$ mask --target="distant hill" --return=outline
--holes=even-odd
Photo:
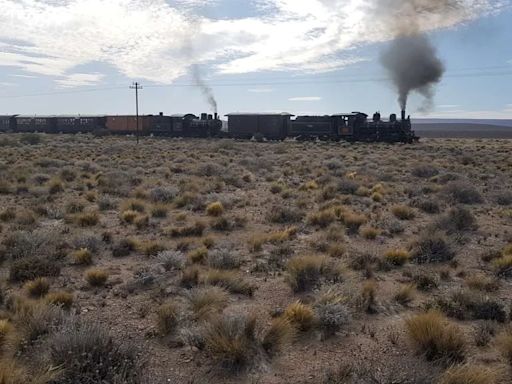
[[[512,139],[512,120],[462,119],[414,119],[413,122],[414,129],[419,137],[440,138],[501,138]]]

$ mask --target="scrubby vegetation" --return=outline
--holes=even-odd
[[[414,145],[272,142],[144,138],[137,147],[131,137],[109,137],[5,134],[0,139],[0,307],[0,384],[30,384],[194,382],[225,383],[371,383],[502,384],[512,364],[511,297],[509,286],[512,275],[512,186],[510,178],[512,142],[487,140],[427,140]]]

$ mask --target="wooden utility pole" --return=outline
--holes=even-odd
[[[140,90],[144,88],[137,82],[134,82],[132,86],[130,86],[130,89],[135,89],[136,101],[136,136],[137,144],[139,144],[139,111],[138,92]]]

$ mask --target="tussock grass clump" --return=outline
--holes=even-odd
[[[473,290],[487,292],[496,292],[499,288],[499,282],[496,278],[492,278],[489,276],[482,274],[474,274],[469,276],[465,280],[465,282],[468,287]]]
[[[238,316],[224,316],[213,319],[206,324],[203,334],[204,338],[205,348],[213,360],[221,367],[230,371],[239,371],[247,367],[254,362],[258,352],[259,343],[256,336],[256,318],[253,316]]]
[[[266,353],[271,357],[276,355],[283,350],[285,346],[291,343],[294,339],[296,332],[294,327],[289,320],[283,317],[280,317],[273,320],[269,329],[265,333],[262,342],[262,346]]]
[[[140,244],[137,240],[129,238],[125,239],[123,239],[118,242],[112,249],[112,253],[113,257],[117,258],[118,257],[124,257],[129,255],[133,252],[137,250],[141,245]]]
[[[413,261],[419,264],[430,263],[435,263],[451,261],[455,257],[455,253],[452,249],[452,247],[445,236],[438,232],[427,232],[412,244],[412,252],[411,256]]]
[[[248,296],[252,296],[256,288],[256,287],[244,279],[238,274],[235,272],[224,270],[220,270],[214,269],[208,271],[205,277],[205,282],[208,284],[221,287],[226,289],[231,293],[247,295]]]
[[[384,260],[390,264],[396,266],[402,266],[407,263],[410,259],[411,257],[410,253],[406,249],[398,248],[396,249],[391,249],[387,251],[384,255]]]
[[[195,315],[199,319],[203,319],[220,312],[227,306],[228,300],[228,294],[223,288],[214,286],[212,287],[194,288],[187,296],[189,300],[191,308]]]
[[[508,364],[512,365],[512,327],[508,326],[507,328],[496,337],[496,343],[500,352],[507,362]]]
[[[359,232],[362,237],[369,240],[374,240],[379,236],[380,232],[380,230],[376,228],[370,227],[363,227],[361,228],[360,228]]]
[[[367,222],[367,218],[364,215],[351,212],[345,212],[341,214],[341,219],[343,223],[346,227],[348,231],[348,233],[355,234],[358,232],[359,228]]]
[[[282,224],[293,223],[297,223],[302,221],[305,215],[305,213],[299,209],[281,205],[272,207],[268,215],[268,220],[272,223]]]
[[[512,276],[512,255],[506,255],[502,257],[495,259],[492,264],[494,265],[496,275],[500,277],[507,277],[507,278]]]
[[[217,201],[212,203],[207,206],[206,211],[207,215],[215,217],[217,217],[221,216],[224,212],[224,207],[221,202]]]
[[[404,306],[408,305],[409,304],[414,300],[415,292],[415,286],[411,284],[407,284],[409,285],[402,285],[395,294],[394,296],[394,300],[400,304]]]
[[[53,178],[48,184],[48,192],[51,196],[52,195],[63,192],[64,191],[64,187],[62,182],[60,179],[56,178]]]
[[[157,311],[157,326],[158,330],[161,335],[168,335],[175,331],[178,323],[178,307],[174,302],[169,302],[160,306]]]
[[[316,319],[315,314],[313,308],[300,302],[301,301],[297,301],[289,305],[285,310],[282,316],[291,323],[297,330],[302,332],[306,332],[310,330],[314,327]]]
[[[72,316],[49,341],[49,352],[52,365],[63,369],[51,383],[60,384],[107,383],[140,384],[142,377],[139,362],[138,349],[133,345],[120,343],[115,339],[99,324],[81,321]]]
[[[150,257],[157,256],[158,254],[166,249],[165,245],[157,241],[148,241],[142,244],[142,250],[145,256]]]
[[[53,292],[50,292],[45,298],[46,302],[53,305],[58,306],[64,309],[69,310],[74,302],[74,298],[73,294],[65,291],[57,291]]]
[[[208,258],[208,249],[205,247],[201,247],[192,251],[188,254],[188,258],[192,263],[197,264],[201,264],[205,263],[207,258]]]
[[[91,286],[96,287],[104,286],[109,276],[107,272],[101,269],[95,268],[88,270],[85,274],[85,279]]]
[[[24,286],[25,289],[30,296],[36,298],[45,296],[48,292],[50,287],[50,283],[48,279],[44,277],[40,277],[33,280],[26,282]]]
[[[91,265],[92,263],[92,254],[88,249],[84,248],[72,252],[71,256],[73,260],[76,265]]]
[[[421,178],[427,178],[427,179],[435,176],[439,174],[439,173],[438,169],[433,166],[429,164],[416,164],[411,171],[411,174],[416,177]]]
[[[377,303],[377,285],[375,281],[368,281],[363,284],[360,295],[358,305],[360,309],[369,314],[374,314],[378,312]]]
[[[146,209],[146,205],[144,201],[137,199],[130,199],[123,201],[120,206],[120,208],[121,212],[130,211],[134,211],[140,213],[144,213]]]
[[[144,214],[145,215],[137,215],[133,222],[137,229],[141,230],[148,227],[150,223],[149,222],[149,216]]]
[[[397,205],[393,207],[392,208],[392,212],[394,216],[401,220],[410,220],[414,219],[416,215],[414,209],[408,206],[402,205]]]
[[[468,364],[466,365],[455,366],[450,368],[442,374],[437,384],[496,384],[498,381],[497,372],[486,366],[479,365]]]
[[[9,207],[1,212],[0,215],[0,221],[4,222],[8,222],[14,220],[16,217],[16,211],[11,207]]]
[[[170,229],[170,233],[169,233],[171,237],[190,237],[195,236],[197,237],[202,236],[204,231],[206,227],[204,223],[199,221],[198,221],[193,224],[193,225],[181,227],[175,227]]]
[[[188,267],[182,271],[180,285],[186,288],[191,288],[198,285],[199,283],[200,273],[200,269],[196,266],[192,266]]]
[[[164,204],[156,204],[158,205],[154,205],[151,209],[151,213],[152,217],[157,218],[166,218],[168,214],[168,206]]]
[[[126,210],[121,213],[120,217],[123,222],[130,224],[134,223],[135,220],[138,216],[138,212],[131,210]]]
[[[430,361],[440,361],[444,363],[449,364],[463,361],[466,353],[466,341],[463,333],[460,328],[449,322],[440,312],[431,311],[414,316],[406,320],[406,328],[410,339],[418,353],[422,354]]]
[[[478,293],[469,291],[459,291],[452,294],[447,298],[438,298],[436,302],[438,307],[448,316],[456,318],[460,320],[492,320],[503,323],[509,320],[508,312],[503,303]]]
[[[318,212],[310,214],[308,218],[308,223],[314,226],[317,226],[321,228],[325,228],[337,220],[337,216],[333,209],[325,209]]]
[[[326,257],[320,256],[296,256],[289,260],[287,267],[288,275],[289,273],[288,281],[295,292],[302,292],[313,288],[319,281],[323,273],[327,267],[327,261]]]
[[[16,260],[12,263],[9,272],[9,277],[11,281],[18,282],[23,282],[40,277],[57,277],[60,273],[60,267],[57,261],[53,260],[33,257],[31,258],[27,258]]]
[[[98,213],[93,211],[94,212],[86,212],[78,214],[75,217],[75,221],[79,226],[84,227],[91,227],[97,225],[99,221],[99,215]]]

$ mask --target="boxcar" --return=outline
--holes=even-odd
[[[16,132],[35,132],[56,133],[56,116],[16,116]]]
[[[57,116],[56,119],[56,131],[64,133],[83,133],[92,132],[101,129],[105,129],[106,117],[104,116]]]
[[[14,115],[8,115],[6,116],[0,116],[0,132],[12,132],[16,130],[16,116]]]
[[[106,116],[106,127],[110,133],[115,134],[137,134],[137,120],[136,116],[130,115],[123,116]],[[142,116],[139,116],[139,135],[146,135],[150,133],[151,128],[152,116],[146,115]]]
[[[231,137],[242,139],[249,139],[255,136],[259,135],[267,139],[274,140],[282,140],[287,136],[292,115],[288,113],[232,113],[226,115],[228,118],[229,133]]]

